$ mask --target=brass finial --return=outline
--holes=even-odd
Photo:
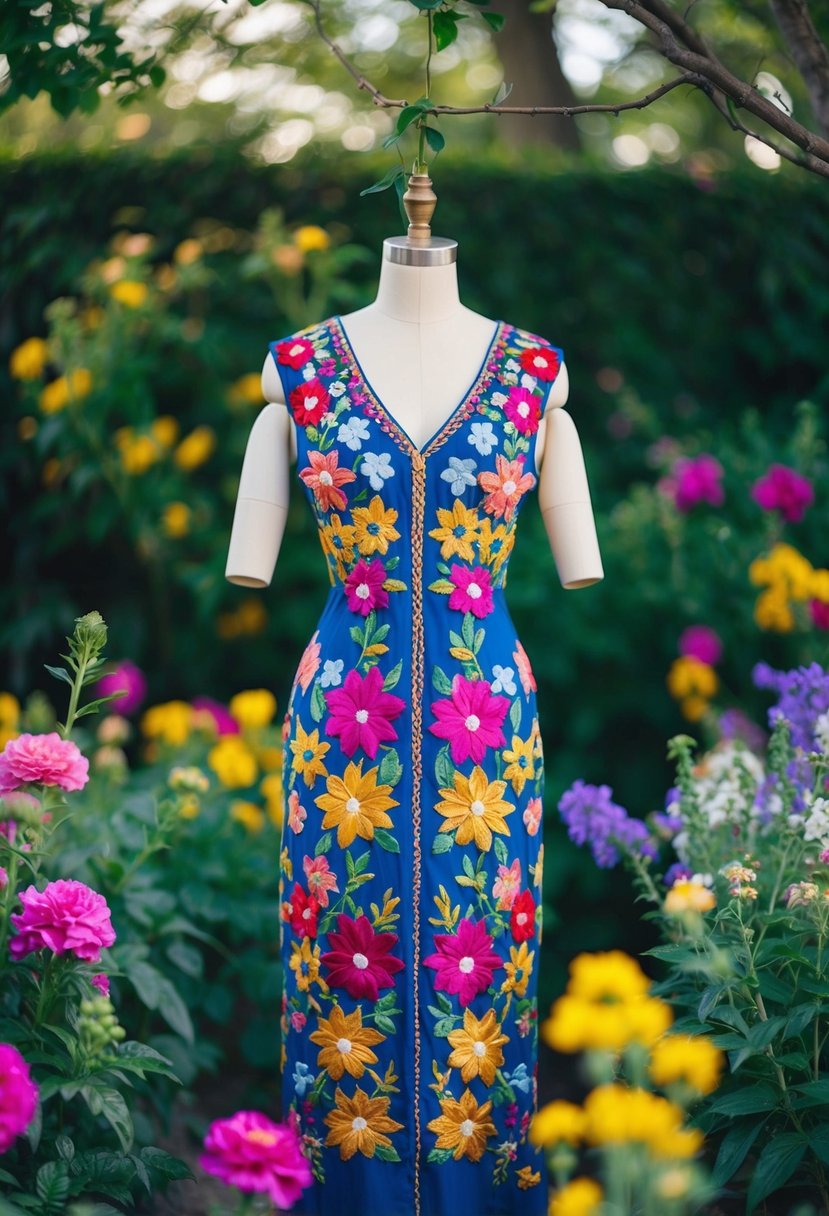
[[[421,242],[429,241],[431,237],[431,221],[437,202],[437,197],[432,187],[432,182],[427,173],[411,173],[408,186],[403,196],[403,205],[409,218],[408,235],[409,240]]]

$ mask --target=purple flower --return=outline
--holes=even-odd
[[[765,511],[777,510],[786,521],[795,523],[801,520],[807,508],[814,501],[814,492],[810,481],[791,468],[780,464],[773,464],[764,476],[755,483],[751,491],[752,497]]]
[[[241,728],[226,706],[219,702],[206,696],[201,696],[193,699],[192,706],[195,711],[203,713],[211,717],[218,735],[239,734]]]
[[[774,670],[767,663],[757,663],[752,672],[752,678],[756,687],[773,691],[778,694],[778,701],[768,711],[769,726],[773,728],[777,720],[782,717],[790,724],[792,744],[808,752],[820,749],[815,737],[815,724],[817,719],[829,709],[829,673],[816,663],[783,672]]]
[[[694,625],[685,629],[679,638],[679,653],[683,656],[696,658],[702,663],[713,666],[719,662],[723,649],[721,640],[716,632],[708,626],[702,625]]]
[[[687,513],[702,501],[718,507],[724,502],[724,491],[721,483],[724,472],[723,467],[717,459],[709,454],[704,453],[695,458],[682,457],[677,460],[669,476],[661,481],[661,488],[673,498],[679,512]]]
[[[750,750],[761,754],[767,742],[767,734],[741,710],[737,708],[732,708],[724,711],[720,716],[718,725],[722,739],[730,741],[741,740]]]
[[[624,808],[612,802],[612,790],[607,785],[597,786],[587,784],[578,779],[569,790],[564,793],[557,807],[567,827],[570,838],[577,844],[589,843],[596,863],[600,868],[612,868],[620,861],[619,845],[634,850],[646,856],[657,857],[657,850],[645,824],[638,820],[630,818]]]
[[[147,681],[142,671],[129,660],[122,660],[96,683],[96,692],[98,696],[107,696],[122,689],[125,694],[109,704],[110,711],[127,715],[135,711],[144,700],[147,689]]]
[[[676,862],[670,866],[664,875],[664,885],[669,888],[673,886],[677,881],[690,879],[693,875],[693,870],[688,866],[680,862]]]

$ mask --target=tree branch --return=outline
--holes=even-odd
[[[771,8],[796,65],[806,85],[819,127],[824,134],[829,136],[829,51],[818,35],[805,0],[770,0]]]

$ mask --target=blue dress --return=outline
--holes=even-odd
[[[338,316],[269,344],[298,433],[298,472],[317,524],[332,587],[295,675],[283,728],[285,813],[280,855],[280,947],[284,968],[281,1057],[283,1113],[301,1136],[315,1179],[294,1210],[312,1216],[540,1216],[548,1210],[544,1157],[526,1138],[537,1100],[537,976],[541,930],[543,760],[532,670],[507,609],[504,590],[519,510],[535,484],[535,446],[539,422],[561,363],[561,351],[542,338],[499,320],[479,372],[454,412],[421,449],[411,440],[367,382]]]

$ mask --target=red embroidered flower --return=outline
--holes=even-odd
[[[368,563],[361,557],[345,579],[344,586],[349,609],[365,617],[375,608],[384,608],[388,605],[389,597],[383,586],[386,576],[386,568],[378,558]]]
[[[326,692],[325,697],[330,714],[324,728],[328,734],[339,736],[343,752],[350,757],[361,746],[372,760],[376,757],[380,743],[398,739],[398,734],[390,722],[404,711],[405,703],[399,696],[383,691],[383,676],[374,665],[363,678],[357,670],[351,670],[346,676],[342,687]]]
[[[555,350],[539,347],[522,350],[520,357],[520,362],[525,371],[541,380],[550,381],[556,379],[561,361],[558,354]]]
[[[515,899],[512,905],[510,920],[510,927],[514,940],[518,943],[528,940],[535,935],[535,915],[536,905],[531,892],[528,888],[521,892]]]
[[[351,469],[338,467],[339,453],[335,451],[324,454],[318,451],[308,452],[309,466],[299,472],[299,476],[312,491],[320,507],[324,511],[334,507],[340,510],[345,509],[347,502],[346,497],[338,487],[356,480],[356,475]]]
[[[517,505],[521,498],[535,483],[535,475],[524,472],[522,458],[510,462],[499,453],[496,457],[496,473],[485,471],[478,474],[478,480],[486,495],[481,503],[485,511],[499,518],[503,517],[508,522],[512,520]]]
[[[399,940],[395,933],[375,933],[367,917],[361,914],[355,920],[342,912],[337,918],[337,932],[328,932],[328,941],[333,948],[321,956],[321,963],[328,971],[327,981],[332,988],[343,988],[353,999],[367,998],[373,1001],[378,999],[380,988],[394,987],[393,975],[404,969],[404,962],[389,953]]]
[[[289,366],[295,370],[299,370],[313,358],[314,352],[313,345],[305,339],[297,338],[279,343],[276,348],[278,362]]]
[[[299,384],[289,395],[289,402],[297,424],[302,426],[315,425],[327,411],[330,400],[329,395],[325,387],[317,377]]]
[[[541,416],[540,400],[538,396],[521,387],[510,389],[508,400],[503,407],[507,416],[515,425],[521,434],[534,434],[538,429]]]
[[[308,937],[313,938],[317,936],[317,919],[320,903],[315,896],[307,892],[296,882],[289,902],[283,903],[283,918],[290,921],[292,932],[300,937]]]
[[[427,728],[432,734],[449,741],[452,760],[457,765],[470,757],[476,765],[483,760],[487,747],[501,746],[505,741],[502,725],[510,704],[508,697],[492,694],[489,683],[484,680],[473,681],[457,673],[453,679],[451,698],[432,703],[431,710],[438,721]]]
[[[480,620],[494,610],[490,570],[480,566],[470,569],[453,563],[451,568],[449,578],[456,588],[449,596],[449,607],[463,612],[470,612]]]
[[[435,952],[423,960],[424,965],[436,969],[435,988],[451,994],[458,994],[461,1007],[467,1007],[478,993],[485,991],[491,985],[494,971],[503,966],[502,960],[492,947],[492,941],[486,929],[485,922],[467,918],[459,922],[457,933],[452,935],[434,935]]]

